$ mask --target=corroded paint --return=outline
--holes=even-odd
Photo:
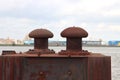
[[[21,62],[22,58],[16,57],[12,57],[8,56],[10,57],[6,56],[2,56],[1,58],[0,56],[0,80],[22,80],[21,77],[22,77],[21,74],[22,70],[21,72],[22,69],[21,66]]]
[[[64,37],[68,38],[67,39],[66,46],[66,50],[60,50],[62,51],[58,53],[60,54],[69,55],[90,55],[90,53],[86,50],[82,50],[82,39],[83,37],[87,37],[88,35],[87,31],[86,31],[83,29],[79,27],[70,27],[65,29],[61,32],[61,36]]]
[[[23,74],[24,79],[22,80],[37,80],[41,77],[42,78],[46,78],[46,80],[65,80],[71,77],[71,80],[73,77],[73,80],[75,79],[76,80],[80,80],[78,79],[82,80],[83,78],[86,80],[88,80],[84,78],[88,78],[85,76],[87,76],[86,72],[87,72],[85,68],[87,67],[87,62],[85,58],[80,58],[82,59],[76,58],[40,58],[42,59],[38,58],[24,58],[24,76]],[[70,75],[67,73],[71,72],[71,75]],[[35,76],[32,75],[35,74]],[[79,75],[80,74],[82,75]]]
[[[0,73],[1,75],[0,80],[111,80],[111,67],[110,57],[102,57],[104,56],[98,57],[23,57],[3,56],[5,57],[0,57]]]
[[[88,76],[89,80],[111,80],[111,58],[109,57],[96,57],[92,58],[94,57],[89,57],[88,60]]]
[[[29,33],[29,37],[34,38],[34,49],[48,49],[48,38],[52,38],[53,37],[53,33],[48,30],[44,29],[36,29],[34,30]]]

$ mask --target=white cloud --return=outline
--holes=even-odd
[[[31,3],[32,0],[0,0],[0,11],[10,11],[11,10],[23,8],[27,6]]]
[[[116,32],[120,34],[120,27],[119,29],[120,23],[119,24],[120,16],[120,11],[119,7],[120,1],[118,0],[99,0],[101,1],[95,0],[42,0],[44,1],[38,0],[0,0],[0,37],[3,37],[3,34],[7,36],[5,37],[11,36],[14,38],[23,38],[25,34],[36,28],[44,28],[48,29],[54,33],[55,35],[54,39],[57,39],[57,41],[60,37],[60,32],[64,29],[68,27],[75,26],[79,26],[86,29],[90,35],[89,34],[90,37],[93,36],[97,38],[101,37],[106,39],[110,39],[109,34],[111,34],[112,31],[115,35],[116,37]],[[17,35],[15,34],[19,34],[19,36]],[[104,34],[104,35],[102,34],[103,32]],[[7,32],[9,31],[10,33]],[[117,3],[117,7],[116,5]]]
[[[119,9],[109,10],[111,11],[106,11],[102,14],[105,16],[112,16],[112,17],[116,16],[120,16],[120,7]]]
[[[101,23],[97,25],[96,30],[97,31],[112,32],[120,32],[120,25],[114,24],[109,24]]]
[[[109,28],[107,29],[109,29],[113,32],[120,32],[120,25],[109,25]]]
[[[104,15],[101,13],[105,13],[104,9],[107,8],[108,8],[114,5],[120,1],[118,0],[86,0],[82,1],[80,0],[79,2],[75,3],[71,3],[67,2],[65,3],[63,2],[62,6],[61,6],[59,11],[58,12],[59,15],[81,15],[88,14],[89,16],[89,13],[94,14],[99,14]]]
[[[110,24],[100,23],[98,24],[93,24],[92,26],[94,27],[91,27],[91,30],[89,26],[88,31],[89,35],[88,39],[92,39],[97,40],[101,39],[109,41],[107,40],[120,40],[119,36],[120,32],[120,26],[119,28],[120,25],[114,24]],[[88,24],[90,27],[91,25],[92,24]]]

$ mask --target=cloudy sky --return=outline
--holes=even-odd
[[[60,32],[64,29],[68,27],[74,26],[78,26],[83,28],[88,31],[89,35],[87,39],[88,40],[97,40],[101,39],[105,41],[112,40],[120,40],[120,0],[0,0],[0,38],[5,38],[9,37],[13,39],[20,39],[22,40],[28,33],[34,29],[41,28],[45,28],[53,32],[54,34],[54,38],[53,36],[52,40],[62,40],[62,38],[60,36]]]

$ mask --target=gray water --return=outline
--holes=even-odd
[[[90,52],[97,53],[101,53],[108,56],[111,56],[111,60],[112,64],[111,63],[112,69],[112,80],[120,80],[120,47],[83,47],[84,50],[88,50]],[[25,52],[29,50],[29,49],[33,49],[33,47],[31,46],[0,46],[0,53],[2,53],[2,50],[15,50],[17,52]],[[65,50],[65,47],[48,47],[51,49],[56,50],[54,51],[58,52],[62,50]]]

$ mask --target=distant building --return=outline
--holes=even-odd
[[[66,45],[66,41],[49,41],[49,46],[65,46]],[[34,44],[34,40],[25,40],[24,43],[24,45],[33,45]]]
[[[15,41],[12,39],[8,38],[6,39],[0,38],[0,45],[11,45],[15,44]]]
[[[49,41],[49,46],[65,46],[66,45],[66,41]]]
[[[19,40],[15,40],[15,44],[18,45],[23,45],[25,43],[23,41]]]
[[[26,35],[23,40],[25,41],[28,40],[33,40],[27,35]]]
[[[101,45],[102,45],[102,41],[101,40],[99,41],[82,41],[82,44],[85,45],[92,45],[90,46],[94,45],[97,46],[98,44],[98,46]]]
[[[120,41],[108,41],[108,45],[111,46],[120,46]]]
[[[24,43],[24,45],[33,45],[34,44],[34,40],[25,40]]]
[[[49,41],[49,46],[66,46],[66,41]],[[84,45],[88,45],[93,46],[91,45],[95,46],[93,45],[97,46],[102,45],[102,41],[83,41],[82,44]],[[34,44],[34,40],[25,40],[24,43],[26,45],[33,45]]]

